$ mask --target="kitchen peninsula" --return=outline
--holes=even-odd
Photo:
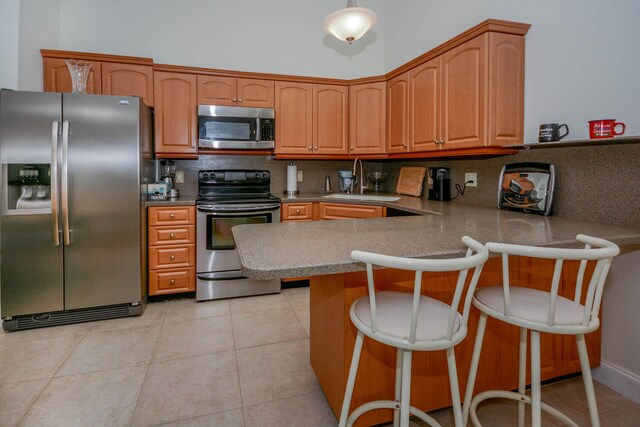
[[[578,246],[574,236],[581,233],[608,239],[620,245],[623,252],[640,249],[640,229],[554,216],[547,217],[450,202],[437,202],[404,196],[396,202],[348,202],[381,205],[423,214],[418,216],[341,221],[326,221],[237,226],[233,231],[245,274],[249,277],[263,279],[310,276],[311,364],[334,412],[339,414],[356,332],[349,319],[349,307],[353,301],[366,293],[366,276],[363,266],[351,261],[350,254],[354,249],[408,257],[452,257],[464,253],[461,236],[468,235],[482,242],[492,241],[541,246]],[[490,322],[475,392],[485,389],[511,389],[517,386],[517,329]],[[358,377],[352,407],[381,397],[392,398],[395,351],[366,339],[359,371],[368,373]],[[412,404],[426,411],[451,405],[444,353],[414,355]],[[542,340],[542,379],[553,378],[579,371],[575,343],[563,337],[545,335]],[[515,275],[533,286],[543,286],[553,270],[553,263],[514,259],[511,268]],[[477,315],[473,309],[468,336],[456,349],[461,390],[463,392],[477,324]],[[423,280],[425,293],[446,301],[451,295],[455,276],[446,274],[427,274]],[[395,270],[381,269],[376,271],[377,284],[386,289],[408,289],[412,284],[412,276]],[[500,258],[491,258],[485,266],[479,286],[498,282],[500,275]],[[390,410],[364,414],[358,425],[370,425],[391,420]],[[592,367],[598,365],[600,357],[600,334],[596,333],[587,338]],[[562,280],[562,294],[569,294],[575,285],[576,265],[568,265]],[[299,197],[299,201],[318,201],[313,198]]]

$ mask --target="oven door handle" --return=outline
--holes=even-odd
[[[220,214],[218,215],[231,214],[239,214],[252,212],[271,211],[280,209],[280,204],[266,204],[264,205],[240,206],[215,206],[203,205],[197,206],[198,211],[203,212],[209,213],[213,215]]]

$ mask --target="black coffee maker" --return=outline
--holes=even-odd
[[[432,188],[428,190],[428,199],[432,200],[447,201],[451,201],[451,192],[450,188],[451,184],[450,179],[449,168],[441,167],[428,167],[429,180],[432,184]]]

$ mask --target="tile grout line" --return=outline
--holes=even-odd
[[[141,400],[143,390],[146,383],[150,366],[153,361],[153,357],[156,351],[157,346],[165,323],[167,312],[165,312],[162,318],[162,323],[154,344],[154,349],[152,353],[148,365],[147,363],[147,368],[145,372],[144,379],[138,393],[138,397],[135,405],[133,408],[133,412],[130,424],[128,425],[132,426],[134,425],[135,417],[136,412]]]
[[[70,356],[73,352],[79,345],[92,328],[90,327],[80,335],[82,335],[80,339],[79,338],[73,347],[69,349],[63,360],[53,373],[47,380],[47,381],[29,405],[22,416],[20,418],[17,425],[20,425],[35,403],[40,397],[44,391],[49,385],[61,368],[66,362]],[[63,327],[66,325],[62,325]]]
[[[240,410],[241,410],[243,426],[246,426],[246,422],[244,410],[242,391],[242,386],[239,373],[240,367],[239,367],[237,347],[235,339],[235,332],[233,324],[233,311],[231,308],[231,304],[229,301],[229,313],[231,321],[231,330],[233,339],[234,347],[233,349],[236,363],[236,374],[238,382],[238,388],[240,395]]]

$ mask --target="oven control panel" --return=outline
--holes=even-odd
[[[266,170],[201,170],[198,174],[198,181],[200,185],[230,185],[254,184],[256,183],[269,185],[270,181],[270,172]]]

